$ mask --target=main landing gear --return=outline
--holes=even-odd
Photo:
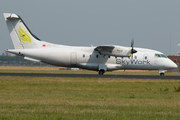
[[[103,75],[105,72],[106,71],[102,69],[100,70],[99,71],[99,75]]]

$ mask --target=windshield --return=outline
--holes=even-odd
[[[155,54],[155,58],[166,58],[168,57],[163,54]]]

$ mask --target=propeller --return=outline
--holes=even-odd
[[[137,52],[133,47],[134,47],[134,38],[132,38],[131,45],[131,49],[132,47],[131,52],[131,59],[133,59],[133,54]]]

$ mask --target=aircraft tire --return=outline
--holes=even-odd
[[[100,71],[99,69],[99,75],[103,75],[105,72],[105,71],[101,69]]]
[[[164,76],[164,73],[160,73],[160,76]]]

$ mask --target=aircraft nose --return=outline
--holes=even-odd
[[[169,67],[172,69],[176,69],[178,67],[174,62],[170,60],[172,62],[169,63]]]
[[[176,65],[173,61],[173,67],[174,69],[178,67],[177,64]]]

